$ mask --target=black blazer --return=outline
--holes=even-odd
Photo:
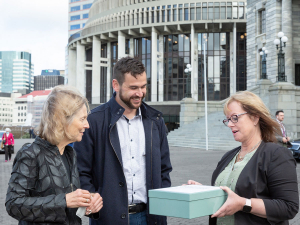
[[[235,224],[238,225],[244,224],[251,225],[260,225],[269,224],[284,225],[289,224],[288,220],[292,219],[297,214],[299,206],[298,183],[297,185],[296,162],[292,155],[286,148],[274,143],[268,143],[262,142],[257,150],[240,174],[236,184],[235,193],[242,197],[249,198],[258,198],[263,200],[266,209],[267,219],[240,211],[234,214],[235,218]],[[238,147],[226,153],[219,162],[212,176],[211,184],[214,185],[218,176],[239,151],[241,147]],[[210,218],[209,223],[211,225],[215,225],[217,221],[217,218]]]

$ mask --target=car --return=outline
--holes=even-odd
[[[4,130],[0,130],[0,139],[1,143],[2,141],[3,134],[6,132]],[[5,152],[4,148],[0,148],[0,154],[5,154]],[[12,154],[14,154],[14,147],[12,147]]]
[[[294,158],[297,159],[299,159],[300,161],[300,143],[298,142],[292,142],[292,144],[291,142],[292,146],[288,148],[291,152],[292,153]]]

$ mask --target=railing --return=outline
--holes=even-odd
[[[115,16],[112,20],[114,21],[104,22],[98,25],[90,26],[86,26],[83,30],[76,33],[72,35],[69,39],[69,43],[78,38],[86,36],[90,34],[106,32],[120,28],[131,27],[136,28],[136,26],[151,25],[160,24],[160,25],[164,24],[173,23],[175,22],[179,24],[183,24],[193,22],[205,23],[210,22],[216,22],[226,20],[237,20],[242,19],[242,20],[246,19],[246,15],[239,16],[235,17],[233,14],[229,17],[222,14],[218,14],[217,17],[213,12],[211,17],[208,12],[205,17],[201,14],[200,19],[198,14],[194,13],[188,13],[187,15],[183,13],[179,14],[173,14],[167,15],[167,14],[163,17],[162,15],[151,17],[151,11],[144,11],[149,13],[149,17],[142,16],[126,19],[121,19],[117,20]]]
[[[165,123],[178,123],[180,122],[180,118],[179,115],[163,115],[163,116]]]

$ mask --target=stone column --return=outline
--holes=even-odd
[[[107,65],[107,100],[108,102],[111,97],[111,86],[112,78],[111,69],[112,71],[111,66],[111,44],[109,41],[107,44],[107,60],[108,58]]]
[[[164,57],[164,53],[163,44],[164,46],[163,39],[163,35],[159,35],[159,48],[160,58],[158,70],[159,77],[158,86],[159,84],[158,91],[158,100],[159,102],[163,102],[164,96],[164,77],[163,69]]]
[[[119,31],[118,32],[118,57],[119,59],[126,56],[125,51],[125,36],[123,32]]]
[[[151,37],[151,102],[157,102],[157,35],[158,35],[156,30],[153,26],[152,28]]]
[[[86,84],[85,65],[85,46],[81,44],[81,41],[77,41],[77,60],[76,79],[76,86],[79,91],[85,96],[86,96]]]
[[[236,23],[234,23],[233,28],[233,93],[236,93],[236,59],[237,61],[236,51],[237,35]]]
[[[73,86],[75,87],[76,85],[76,50],[70,49],[69,47],[68,52],[69,50],[68,61],[68,85]]]
[[[198,101],[198,56],[198,36],[195,32],[194,24],[192,24],[191,27],[191,48],[190,52],[191,56],[191,65],[192,69],[191,76],[191,94],[192,98]]]
[[[293,84],[285,82],[277,82],[270,86],[269,91],[270,100],[269,107],[270,111],[273,116],[278,109],[283,110],[285,115],[284,122],[286,128],[287,134],[292,139],[297,139],[298,126],[297,119],[297,112],[298,96],[297,89]]]
[[[286,43],[286,47],[284,48],[285,56],[285,74],[287,78],[287,81],[290,82],[294,83],[295,81],[294,75],[293,70],[294,72],[293,53],[293,41],[292,20],[292,0],[282,0],[282,32],[284,32],[284,35],[288,38],[288,42]]]
[[[93,59],[92,60],[93,63],[92,68],[92,104],[100,104],[100,64],[101,46],[101,42],[98,36],[93,36],[93,40],[92,55]]]

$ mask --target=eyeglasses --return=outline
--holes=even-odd
[[[231,116],[230,118],[226,119],[223,120],[223,124],[226,126],[228,126],[229,121],[231,121],[233,123],[237,123],[238,121],[238,116],[239,118],[242,114],[243,115],[248,113],[246,112],[243,113]]]

